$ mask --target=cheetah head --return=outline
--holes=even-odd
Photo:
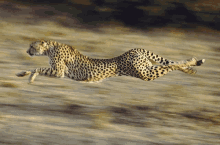
[[[38,56],[45,55],[45,53],[48,49],[48,43],[47,45],[46,41],[42,40],[38,41],[36,41],[31,43],[30,46],[30,47],[26,52],[31,56]]]

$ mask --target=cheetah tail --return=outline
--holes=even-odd
[[[199,60],[198,60],[194,57],[190,60],[194,60],[194,64],[190,66],[182,67],[179,68],[179,70],[185,73],[190,74],[196,74],[197,70],[192,66],[198,66],[202,65],[205,61],[205,59]]]
[[[203,59],[198,61],[197,60],[196,66],[200,66],[201,65],[205,62],[205,59]]]

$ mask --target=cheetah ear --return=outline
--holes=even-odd
[[[45,40],[41,40],[41,44],[44,46],[46,46],[46,41]]]
[[[45,41],[44,40],[40,40],[41,44],[44,44]]]

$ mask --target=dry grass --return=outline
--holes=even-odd
[[[73,142],[77,144],[103,144],[108,143],[117,144],[125,144],[129,142],[135,144],[147,143],[150,144],[219,144],[220,131],[219,88],[219,39],[214,35],[207,36],[200,33],[191,32],[185,32],[177,29],[157,30],[156,29],[149,32],[142,32],[122,27],[100,28],[98,32],[74,28],[63,27],[55,23],[47,21],[41,24],[30,25],[26,23],[15,23],[9,20],[3,20],[0,24],[1,29],[0,34],[1,35],[0,64],[1,71],[0,76],[0,87],[1,91],[0,100],[0,111],[5,113],[0,115],[1,142],[8,144],[13,144],[17,143],[24,144],[72,144]],[[126,77],[121,77],[111,78],[98,83],[81,83],[66,78],[62,79],[50,78],[38,76],[32,85],[27,84],[28,77],[21,78],[17,78],[14,74],[21,71],[48,66],[48,59],[43,57],[28,57],[25,52],[31,42],[43,38],[50,39],[75,46],[80,52],[91,57],[104,58],[108,58],[116,56],[132,48],[145,48],[169,59],[174,60],[180,60],[187,59],[193,56],[206,59],[206,63],[202,66],[197,68],[199,73],[193,77],[177,71],[169,74],[152,82],[145,82],[136,78]],[[25,140],[19,138],[24,136]]]

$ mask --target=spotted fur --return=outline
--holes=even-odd
[[[132,49],[117,57],[110,59],[98,59],[90,58],[86,56],[81,54],[78,50],[71,46],[54,41],[50,41],[40,40],[42,41],[37,41],[30,44],[30,48],[26,52],[31,56],[48,56],[49,60],[50,68],[37,68],[33,70],[20,72],[21,73],[16,74],[19,78],[30,74],[29,81],[31,84],[38,75],[42,75],[52,77],[67,77],[77,81],[98,81],[109,77],[125,75],[134,77],[139,78],[146,81],[150,81],[160,77],[174,70],[179,70],[189,74],[194,74],[197,72],[191,67],[198,66],[204,63],[205,59],[200,60],[198,61],[195,57],[189,60],[183,61],[179,61],[175,62],[164,58],[144,49],[136,48]],[[150,59],[160,64],[161,65],[153,65],[149,60]]]

